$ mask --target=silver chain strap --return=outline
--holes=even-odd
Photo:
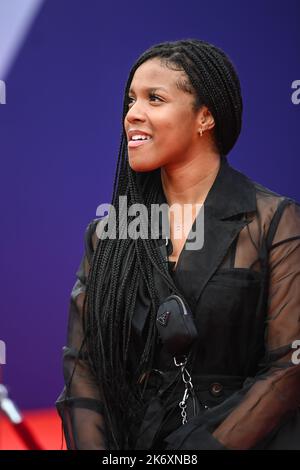
[[[181,375],[184,385],[185,383],[185,388],[182,400],[179,402],[179,406],[181,410],[182,421],[182,425],[187,423],[187,412],[186,414],[187,401],[189,397],[193,392],[193,385],[191,380],[191,376],[186,368],[187,358],[188,357],[184,356],[183,355],[182,362],[177,362],[176,357],[174,357],[174,362],[176,366],[181,368]]]

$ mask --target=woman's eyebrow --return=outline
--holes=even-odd
[[[161,90],[159,89],[166,91],[166,92],[168,91],[165,87],[161,86],[156,86],[158,87],[152,87],[144,88],[144,91],[149,92],[155,92],[157,90]],[[132,88],[130,88],[129,93],[133,93],[134,91],[134,89]]]

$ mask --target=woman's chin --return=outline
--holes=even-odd
[[[142,161],[134,157],[132,158],[129,157],[128,160],[129,165],[133,171],[138,172],[148,172],[153,171],[159,167],[159,165],[150,162],[149,160],[147,161],[144,160]]]

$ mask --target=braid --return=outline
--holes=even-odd
[[[154,283],[154,270],[156,270],[167,285],[175,293],[183,295],[176,286],[158,247],[157,241],[150,238],[122,239],[118,237],[124,227],[123,221],[119,226],[120,215],[119,196],[127,196],[128,205],[139,203],[146,206],[149,218],[148,231],[151,226],[151,204],[159,202],[158,196],[161,189],[160,173],[156,171],[140,174],[133,172],[128,163],[126,134],[123,126],[113,187],[112,201],[116,214],[116,239],[99,239],[93,255],[87,281],[86,294],[84,301],[84,326],[86,345],[91,366],[99,385],[104,406],[107,429],[108,449],[119,449],[126,448],[126,432],[134,414],[143,404],[143,392],[135,386],[138,377],[145,371],[152,368],[156,344],[155,318],[160,300]],[[130,71],[125,88],[123,107],[122,126],[128,110],[128,93],[134,73],[141,64],[152,58],[158,57],[168,67],[185,72],[186,78],[177,81],[177,86],[186,92],[195,94],[194,109],[206,104],[215,118],[215,142],[221,154],[226,155],[233,146],[240,132],[241,124],[242,103],[239,80],[231,63],[223,51],[204,41],[189,39],[180,41],[160,43],[151,47],[140,56]],[[129,354],[132,324],[140,279],[142,279],[151,303],[151,307],[146,324],[144,348],[136,371],[130,370]]]

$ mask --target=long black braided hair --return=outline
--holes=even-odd
[[[149,239],[121,239],[117,236],[115,240],[107,238],[99,241],[94,253],[88,278],[84,309],[84,327],[86,334],[86,347],[91,365],[98,383],[104,405],[105,412],[107,445],[109,449],[119,449],[126,448],[126,433],[135,410],[142,405],[142,394],[136,384],[137,377],[152,367],[156,342],[155,318],[160,300],[154,282],[153,269],[157,270],[174,293],[182,295],[178,290],[157,247],[157,240]],[[234,145],[241,131],[242,103],[239,79],[231,62],[222,50],[207,42],[195,39],[186,39],[177,41],[160,43],[151,47],[140,56],[130,71],[125,90],[123,106],[123,123],[128,110],[128,93],[134,73],[140,65],[152,58],[159,58],[162,64],[172,69],[185,72],[186,79],[178,80],[177,87],[189,93],[193,93],[195,97],[193,108],[196,112],[202,105],[206,105],[215,119],[214,141],[220,155],[227,155]],[[125,131],[123,127],[113,188],[112,204],[116,210],[117,235],[121,229],[118,224],[119,216],[119,196],[127,196],[128,206],[137,203],[143,204],[147,207],[151,225],[151,204],[156,203],[161,183],[159,175],[160,169],[142,174],[135,173],[128,164],[127,143]],[[131,334],[131,328],[140,277],[144,280],[151,303],[151,312],[148,320],[145,344],[134,377],[128,373],[128,356]],[[126,256],[126,269],[121,274]]]

